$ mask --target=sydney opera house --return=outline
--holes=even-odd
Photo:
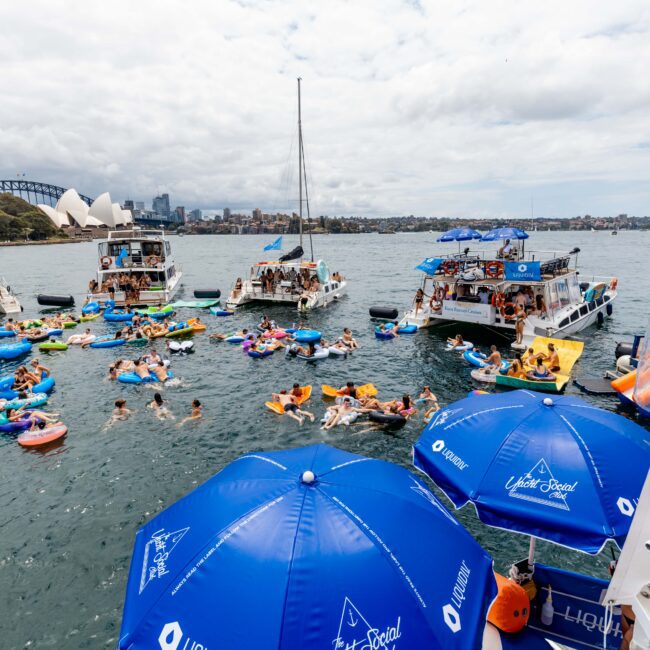
[[[123,226],[129,226],[133,224],[133,218],[130,210],[123,210],[118,203],[112,203],[110,195],[106,192],[98,196],[89,207],[80,197],[76,190],[71,188],[66,191],[57,202],[54,208],[48,205],[40,204],[37,207],[50,218],[55,225],[60,228],[106,228],[113,229]]]

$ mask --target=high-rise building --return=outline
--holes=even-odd
[[[126,210],[131,210],[132,212],[135,208],[135,207],[133,200],[128,199],[124,201],[122,208]]]
[[[169,197],[169,194],[165,193],[161,195],[153,198],[152,205],[152,211],[164,217],[169,218],[171,213]]]
[[[262,217],[262,210],[259,208],[255,208],[252,212],[252,216],[254,221],[261,221]]]
[[[177,206],[174,211],[176,219],[174,219],[180,223],[184,223],[186,214],[185,211],[185,207],[183,206]]]
[[[224,221],[228,221],[229,220],[231,216],[231,212],[230,208],[224,208],[223,211],[223,217]]]
[[[202,219],[202,211],[199,209],[195,209],[191,211],[190,211],[188,219],[188,221],[201,221]]]

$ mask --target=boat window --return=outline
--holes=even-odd
[[[569,289],[569,296],[572,303],[578,303],[581,301],[582,295],[579,282],[577,276],[574,273],[566,277]]]
[[[596,306],[594,302],[593,301],[589,303],[589,311],[593,311],[594,310]]]
[[[569,323],[569,318],[564,318],[559,324],[559,328],[562,328],[568,325]]]
[[[548,303],[548,308],[552,311],[559,309],[560,305],[559,300],[556,289],[554,284],[550,284],[548,287],[549,298]]]
[[[325,285],[325,293],[329,293],[330,289],[330,286],[329,285]]]
[[[124,242],[118,242],[116,243],[112,243],[108,244],[108,251],[106,254],[110,256],[115,258],[119,256],[124,248],[127,250],[127,255],[130,255],[130,247],[128,243]]]
[[[580,314],[578,310],[576,310],[571,314],[570,319],[571,320],[569,321],[574,322],[579,319]]]
[[[588,307],[586,304],[582,304],[580,308],[580,314],[583,316],[587,314],[588,312]]]
[[[597,306],[600,307],[604,302],[604,301],[603,297],[601,297],[595,301]]]
[[[553,283],[556,290],[560,308],[564,307],[570,304],[569,288],[566,279],[562,278]]]
[[[165,250],[167,255],[170,255],[171,253],[171,247],[169,242],[167,240],[165,243]]]

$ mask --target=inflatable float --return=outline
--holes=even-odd
[[[160,381],[155,374],[151,374],[143,378],[138,375],[134,372],[129,372],[118,375],[118,381],[122,383],[131,384],[156,383]],[[168,376],[165,381],[174,377],[173,372],[169,371]]]
[[[116,339],[114,338],[105,337],[103,338],[98,338],[89,344],[91,348],[110,348],[120,346],[126,343],[125,339],[121,338]]]
[[[80,322],[87,322],[92,321],[96,319],[100,316],[100,312],[95,314],[83,315],[80,318]]]
[[[262,358],[267,357],[273,354],[274,350],[266,348],[262,350],[254,350],[256,349],[251,350],[251,349],[247,350],[247,355],[252,358]]]
[[[37,394],[32,394],[28,397],[23,399],[19,398],[5,401],[4,404],[0,404],[0,410],[16,409],[23,406],[30,407],[35,407],[40,406],[46,403],[48,399],[48,395],[44,393],[35,393]]]
[[[81,314],[84,316],[98,314],[101,310],[101,306],[99,302],[95,301],[94,302],[90,302],[85,305],[81,308]]]
[[[16,335],[14,331],[12,330],[7,330],[3,328],[0,328],[0,338],[4,338],[15,337]]]
[[[218,305],[220,301],[217,299],[212,300],[190,301],[178,301],[174,302],[171,306],[175,308],[198,308],[203,309]]]
[[[36,296],[38,304],[44,306],[67,307],[72,307],[75,303],[73,295],[56,295],[40,294]]]
[[[63,351],[68,349],[68,345],[61,341],[47,341],[39,344],[39,350],[44,351]]]
[[[299,343],[314,343],[320,341],[322,335],[320,331],[314,330],[306,330],[294,330],[292,335],[294,340]]]
[[[451,343],[447,343],[445,350],[448,351],[462,352],[472,350],[474,346],[474,344],[466,340],[462,345],[453,347]]]
[[[378,393],[377,389],[373,384],[369,383],[356,387],[356,393],[358,398],[365,397],[375,397]],[[344,391],[328,385],[322,385],[321,388],[323,395],[327,397],[334,398],[345,395]]]
[[[306,402],[311,396],[312,392],[312,388],[311,384],[306,386],[300,386],[301,396],[297,398],[297,404],[300,405]],[[274,412],[281,415],[285,412],[283,408],[278,402],[266,401],[265,406]]]
[[[218,307],[210,307],[210,313],[218,317],[226,317],[234,315],[235,312],[231,310],[223,309],[222,309]]]
[[[170,341],[168,344],[168,348],[171,353],[189,354],[194,351],[194,343],[191,341]]]
[[[193,293],[195,298],[202,299],[219,299],[221,295],[221,291],[218,289],[195,289]]]
[[[48,444],[65,436],[68,430],[66,426],[62,424],[57,424],[52,426],[41,429],[37,429],[33,431],[27,431],[21,434],[17,438],[17,443],[24,447],[34,447]]]
[[[18,343],[0,345],[0,360],[8,360],[17,358],[31,351],[32,347],[31,343],[28,341],[22,341]]]
[[[370,421],[375,423],[384,425],[387,428],[395,430],[403,427],[407,423],[407,418],[398,414],[387,414],[380,411],[371,411],[368,415]]]
[[[474,366],[480,368],[484,368],[488,365],[486,362],[487,356],[482,353],[477,353],[473,350],[466,350],[463,354],[463,358],[469,363]],[[502,361],[499,368],[500,372],[506,372],[510,366],[510,362],[503,360]]]

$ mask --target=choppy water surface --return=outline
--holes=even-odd
[[[457,356],[443,352],[443,334],[424,332],[394,341],[376,341],[367,311],[373,303],[406,308],[421,277],[413,266],[438,251],[451,251],[456,244],[437,245],[434,234],[332,236],[315,238],[316,254],[349,278],[349,295],[341,303],[309,315],[309,325],[333,337],[346,325],[352,327],[363,348],[348,359],[329,359],[315,366],[277,354],[262,360],[251,360],[233,345],[209,343],[205,335],[195,336],[196,354],[172,361],[181,386],[165,388],[164,396],[178,418],[189,414],[191,400],[198,397],[205,406],[204,421],[178,429],[173,422],[159,422],[145,406],[155,392],[151,388],[126,386],[105,380],[109,361],[138,351],[74,349],[41,357],[58,382],[47,408],[61,414],[70,431],[63,443],[44,452],[25,451],[8,436],[0,437],[0,641],[1,648],[92,648],[116,646],[133,538],[139,526],[239,456],[252,450],[271,450],[321,442],[409,466],[411,446],[424,426],[420,416],[394,435],[343,428],[324,434],[317,426],[271,415],[262,404],[272,392],[298,382],[316,387],[309,409],[321,416],[325,407],[317,390],[321,383],[340,385],[349,380],[376,383],[383,398],[417,393],[423,384],[431,384],[443,404],[462,398],[473,387],[468,366]],[[529,246],[538,250],[581,248],[580,267],[583,275],[611,273],[619,277],[619,292],[614,318],[583,333],[587,346],[576,372],[598,374],[613,367],[615,343],[645,328],[649,314],[647,301],[650,233],[621,232],[617,238],[605,232],[532,234]],[[35,298],[39,292],[72,293],[80,298],[96,266],[96,243],[0,249],[0,271],[20,294],[27,318],[39,314]],[[176,258],[184,267],[184,287],[177,297],[192,300],[192,288],[221,288],[224,293],[261,253],[268,237],[172,237]],[[526,555],[527,538],[487,528],[478,522],[471,507],[457,516],[496,559],[498,569]],[[539,557],[545,562],[605,576],[608,555],[596,559],[540,543]],[[212,332],[254,326],[263,310],[252,307],[227,320],[201,313]],[[135,416],[106,430],[104,426],[117,397],[125,397]],[[289,308],[271,308],[268,314],[286,326],[296,317]],[[115,330],[100,318],[89,325],[97,334]],[[618,410],[614,398],[587,398],[605,408]],[[16,365],[4,363],[1,375]],[[180,316],[196,315],[191,309]]]

